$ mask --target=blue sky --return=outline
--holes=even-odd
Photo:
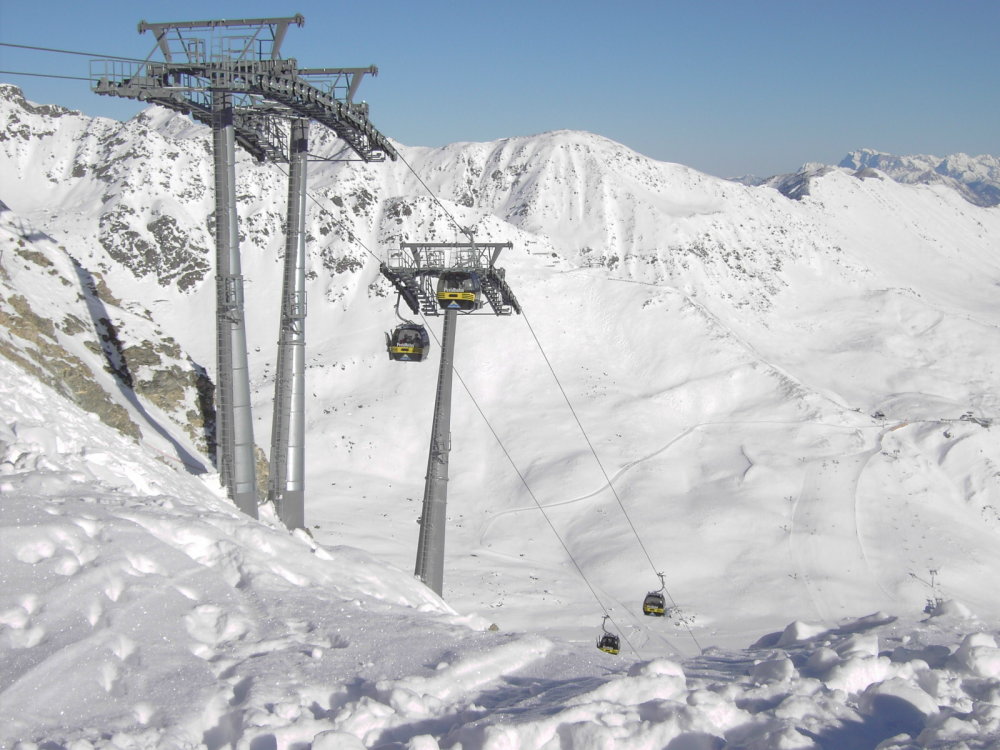
[[[435,146],[457,141],[482,141],[565,128],[598,132],[655,159],[679,162],[719,176],[791,172],[806,161],[836,162],[854,148],[869,147],[896,153],[1000,153],[1000,0],[705,0],[630,2],[547,0],[466,1],[408,0],[191,2],[0,0],[0,41],[114,55],[145,57],[153,47],[152,35],[137,33],[137,22],[305,15],[305,26],[291,28],[282,51],[302,67],[379,66],[379,77],[366,79],[359,96],[370,103],[372,121],[381,131],[404,144]],[[0,80],[19,84],[33,101],[66,105],[90,114],[128,118],[140,106],[91,94],[86,83],[0,74]],[[0,48],[0,70],[87,76],[89,58]]]

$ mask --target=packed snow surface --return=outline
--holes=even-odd
[[[991,627],[958,603],[939,602],[928,617],[900,619],[880,612],[829,627],[797,621],[740,652],[709,648],[699,655],[680,659],[655,646],[611,656],[588,646],[535,635],[491,630],[482,618],[460,616],[411,577],[353,548],[323,546],[301,531],[290,535],[267,517],[260,524],[241,515],[201,479],[178,473],[157,455],[98,422],[1,359],[0,476],[0,675],[0,746],[15,748],[366,748],[704,748],[911,747],[919,735],[922,747],[991,747],[1000,741],[1000,652]]]
[[[829,628],[797,621],[738,653],[711,648],[690,659],[664,655],[662,647],[611,656],[587,646],[531,634],[490,631],[482,618],[460,616],[411,577],[352,548],[323,546],[307,535],[243,517],[202,480],[178,473],[156,453],[137,445],[66,402],[10,364],[0,359],[3,457],[0,461],[0,567],[3,584],[0,593],[0,746],[20,748],[420,748],[564,748],[875,747],[910,747],[908,736],[934,747],[987,747],[1000,740],[1000,652],[991,628],[962,605],[940,601],[928,618],[902,620],[879,612]]]

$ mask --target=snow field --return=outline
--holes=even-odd
[[[817,747],[832,738],[870,744],[905,733],[944,746],[963,737],[996,738],[1000,719],[1000,653],[994,635],[965,607],[945,603],[923,624],[880,615],[831,627],[796,622],[740,654],[711,649],[695,659],[611,657],[542,637],[483,632],[485,621],[458,617],[421,586],[354,549],[324,549],[302,533],[294,535],[244,518],[197,479],[184,477],[3,362],[3,501],[0,511],[4,582],[0,614],[0,656],[6,677],[0,697],[0,711],[8,718],[0,743],[24,750],[43,748],[260,747],[334,746],[480,749],[566,747]]]

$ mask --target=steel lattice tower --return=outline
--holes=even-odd
[[[305,192],[309,120],[314,120],[331,130],[365,162],[398,158],[394,147],[367,119],[367,105],[352,101],[364,74],[377,74],[376,67],[297,70],[294,60],[282,59],[279,50],[290,25],[303,26],[302,15],[286,18],[140,23],[138,32],[152,31],[157,41],[151,56],[159,50],[165,61],[132,63],[115,60],[94,61],[91,72],[95,93],[145,100],[187,114],[213,128],[216,214],[217,358],[216,408],[217,461],[222,481],[240,510],[257,517],[255,463],[235,183],[235,147],[237,143],[258,160],[288,161],[290,166],[286,236],[268,498],[275,503],[280,519],[291,528],[304,525],[304,454]],[[282,142],[283,122],[290,131],[287,150]]]

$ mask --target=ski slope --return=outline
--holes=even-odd
[[[940,602],[930,616],[841,618],[836,626],[796,621],[739,652],[710,648],[695,656],[682,656],[663,638],[630,636],[639,650],[612,656],[562,638],[489,627],[482,617],[458,614],[407,574],[355,548],[323,545],[304,532],[287,533],[267,513],[259,523],[239,514],[208,481],[185,474],[68,402],[1,359],[0,562],[4,581],[0,597],[0,747],[122,750],[136,748],[381,748],[495,750],[502,748],[843,747],[914,748],[987,746],[1000,740],[1000,713],[994,703],[1000,672],[995,626],[959,603]],[[850,571],[825,582],[806,564],[823,604],[833,608],[852,579]],[[531,610],[538,602],[512,594],[509,605]]]

